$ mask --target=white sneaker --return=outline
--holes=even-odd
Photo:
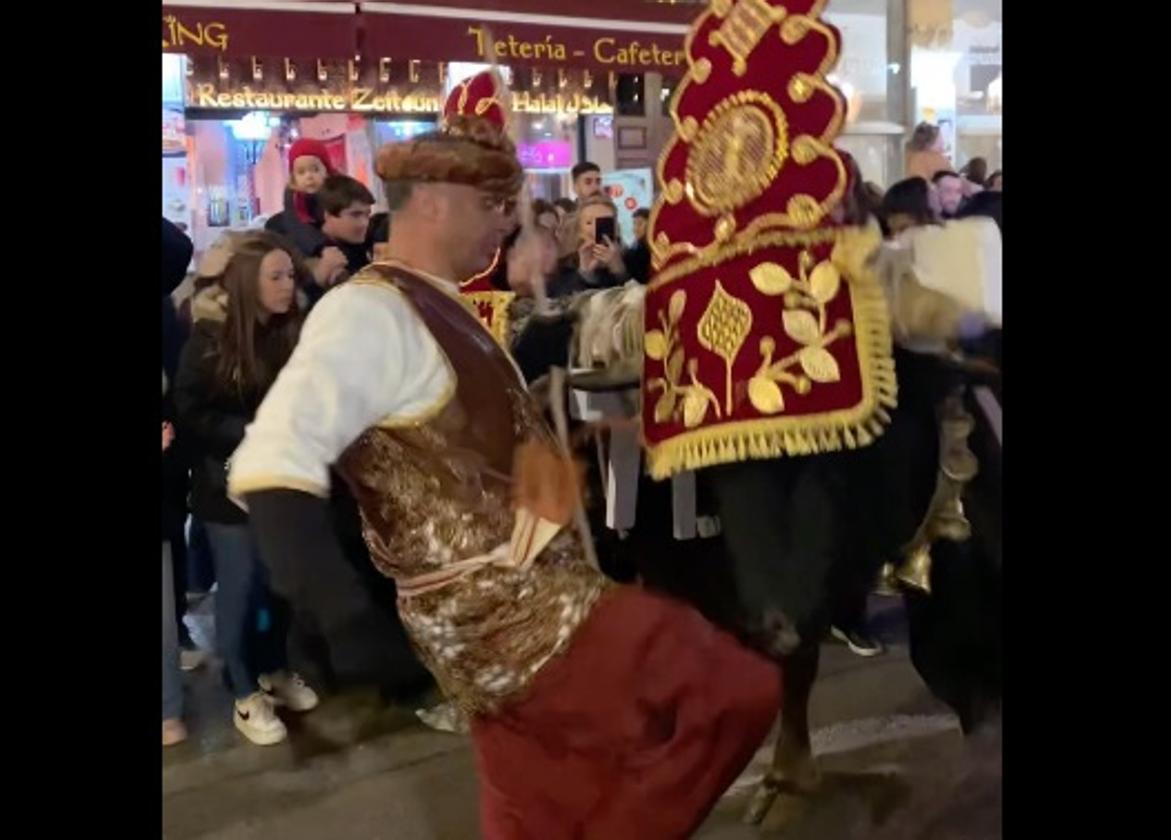
[[[258,691],[243,700],[236,700],[233,717],[235,728],[256,745],[271,745],[279,743],[287,738],[287,730],[285,725],[276,715],[271,701],[265,693]]]
[[[416,709],[416,716],[427,726],[438,731],[456,734],[469,734],[470,728],[467,719],[455,704],[450,702],[444,702],[429,709]]]
[[[294,672],[285,671],[260,676],[258,682],[261,689],[275,706],[283,706],[294,712],[306,712],[316,707],[320,700],[315,691],[306,684],[302,677]]]
[[[188,736],[187,730],[181,719],[175,718],[170,719],[164,719],[162,722],[162,737],[163,747],[173,746],[186,740]]]
[[[183,672],[190,672],[195,670],[205,664],[208,658],[208,653],[200,649],[184,649],[180,649],[180,667]]]

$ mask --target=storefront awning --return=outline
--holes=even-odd
[[[494,56],[501,64],[549,67],[582,67],[596,70],[632,73],[654,71],[678,76],[686,66],[682,48],[688,22],[696,13],[695,7],[638,3],[627,0],[480,0],[432,0],[428,2],[359,2],[364,33],[362,51],[366,56],[379,58],[482,62]]]
[[[358,49],[358,18],[353,0],[174,0],[164,0],[162,11],[163,52],[230,57],[265,56],[311,59],[352,58]]]

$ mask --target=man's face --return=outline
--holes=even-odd
[[[505,237],[516,227],[516,197],[503,198],[469,186],[454,184],[434,184],[427,186],[433,190],[436,200],[436,228],[459,279],[466,279],[481,271],[490,264]]]
[[[322,230],[326,235],[337,241],[352,244],[361,244],[365,242],[368,233],[371,214],[371,206],[358,202],[354,202],[337,216],[325,212]]]
[[[601,191],[602,181],[600,172],[596,171],[587,171],[578,176],[574,182],[574,188],[576,196],[579,200],[587,198],[597,194]]]
[[[635,216],[633,219],[633,226],[634,236],[636,240],[642,240],[646,237],[648,225],[648,218],[641,216]]]
[[[963,181],[958,177],[947,176],[940,179],[936,185],[941,209],[945,216],[954,216],[958,210],[963,198]]]

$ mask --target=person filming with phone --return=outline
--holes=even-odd
[[[562,255],[557,272],[548,285],[547,292],[550,298],[560,298],[591,289],[607,288],[622,285],[629,277],[617,228],[617,208],[608,196],[599,192],[581,200],[575,213],[567,219],[560,242]]]

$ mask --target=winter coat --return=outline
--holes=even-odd
[[[630,278],[644,285],[648,284],[652,274],[651,255],[646,239],[637,241],[635,245],[624,252],[624,261]]]
[[[286,188],[284,199],[284,210],[270,218],[265,226],[266,230],[284,237],[297,251],[309,270],[308,275],[303,279],[301,289],[307,296],[310,308],[327,291],[314,281],[311,275],[323,249],[329,242],[328,237],[321,231],[322,217],[314,196],[309,196],[307,204],[314,216],[313,223],[307,223],[301,220],[296,211],[294,204],[294,191],[290,188]]]
[[[186,333],[177,318],[171,294],[184,281],[193,253],[193,242],[175,225],[163,217],[162,222],[162,275],[161,279],[162,335],[162,420],[174,424],[175,414],[170,392],[170,385],[176,374],[179,352]],[[186,502],[188,483],[185,441],[177,437],[162,455],[162,482],[161,491],[163,540],[181,529],[187,515]]]
[[[218,383],[219,344],[226,316],[227,293],[217,286],[210,286],[197,293],[192,302],[193,326],[191,336],[183,350],[174,389],[174,400],[178,420],[177,435],[185,438],[191,461],[191,512],[202,521],[219,524],[242,524],[248,521],[246,514],[227,497],[227,462],[244,437],[245,429],[259,406],[264,394],[244,394],[220,387]]]
[[[187,516],[188,468],[185,443],[178,435],[168,449],[162,453],[161,516],[162,539],[166,540],[182,528]],[[170,391],[170,380],[165,370],[162,374],[163,378],[162,407],[162,421],[175,424],[175,413]]]
[[[610,288],[621,286],[625,283],[625,278],[617,276],[603,265],[584,275],[579,268],[578,254],[573,253],[561,260],[547,283],[547,295],[551,298],[560,298],[575,295],[585,291]]]
[[[162,223],[162,295],[169,295],[180,285],[186,276],[193,253],[193,243],[179,228],[164,217]]]

